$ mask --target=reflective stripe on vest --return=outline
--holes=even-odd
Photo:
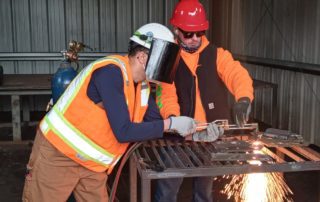
[[[110,61],[119,64],[124,76],[126,83],[129,84],[129,81],[125,65],[122,61],[116,58],[111,57],[107,57],[98,60],[84,68],[78,76],[73,80],[64,93],[59,99],[52,109],[45,117],[40,124],[40,128],[45,136],[51,130],[66,144],[76,152],[81,158],[93,161],[102,166],[107,167],[114,163],[118,161],[120,157],[115,158],[115,156],[96,144],[88,138],[70,123],[63,115],[70,105],[88,76],[91,72],[95,66],[102,62]]]
[[[147,106],[149,98],[150,93],[150,89],[148,83],[144,81],[143,81],[141,85],[141,98],[140,105],[143,106]]]
[[[64,118],[62,114],[53,109],[49,113],[41,124],[41,129],[46,126],[51,129],[57,135],[68,145],[72,148],[83,157],[86,159],[91,160],[97,163],[105,166],[110,164],[113,160],[114,156],[106,151],[102,148],[94,143],[84,135],[80,131],[75,128]],[[47,131],[49,130],[44,130]]]

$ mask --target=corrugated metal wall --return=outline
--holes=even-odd
[[[126,52],[129,38],[135,29],[148,22],[156,22],[168,25],[174,7],[178,0],[0,0],[0,53],[38,52],[55,53],[67,48],[68,41],[73,40],[81,41],[95,49],[94,52]],[[5,74],[27,74],[54,73],[59,66],[59,61],[0,61],[0,65],[3,66]],[[44,96],[37,96],[30,99],[34,105],[32,110],[43,110],[48,97]],[[0,111],[8,110],[10,105],[9,98],[1,95],[0,102]],[[200,0],[205,7],[209,8],[210,0]],[[83,66],[89,62],[84,61],[79,64]],[[38,100],[33,102],[33,98]]]
[[[216,10],[220,10],[220,13],[213,13],[215,17],[222,21],[214,34],[214,38],[217,43],[229,49],[236,54],[290,61],[316,64],[320,64],[320,0],[314,0],[303,1],[299,0],[283,0],[279,1],[273,0],[219,0],[215,2]],[[249,70],[251,74],[254,78],[278,84],[278,94],[279,112],[278,117],[279,123],[279,127],[283,129],[288,129],[301,134],[308,140],[314,143],[320,144],[320,76],[315,75],[270,68],[271,67],[244,64]],[[271,91],[267,90],[263,92],[256,92],[255,109],[255,117],[261,120],[271,123]]]
[[[73,40],[81,41],[95,49],[94,52],[127,52],[129,38],[135,29],[148,22],[158,22],[167,25],[173,9],[178,0],[13,0],[0,0],[0,53],[18,53],[22,52],[33,53],[43,52],[48,53],[56,53],[67,48],[68,41]],[[54,73],[59,66],[60,61],[0,61],[0,65],[3,66],[5,74],[31,74]],[[30,110],[44,110],[48,96],[34,96],[22,99],[29,99],[33,105]],[[10,101],[9,97],[0,96],[0,111],[6,111],[10,109]],[[79,63],[83,66],[90,61],[84,61]],[[208,7],[208,1],[201,1]]]
[[[68,41],[73,40],[81,41],[95,49],[94,52],[126,52],[129,38],[135,29],[148,22],[157,22],[168,25],[169,20],[173,9],[178,0],[13,0],[0,0],[0,54],[10,52],[16,53],[23,52],[58,52],[66,48]],[[10,61],[1,61],[0,63],[4,68],[4,73],[9,74],[19,74],[24,73],[28,74],[49,73],[54,73],[59,66],[59,62],[39,61],[22,61],[18,62]],[[203,0],[202,2],[208,9],[210,0]]]
[[[82,41],[94,48],[96,52],[126,52],[128,39],[133,31],[147,22],[157,22],[168,25],[168,21],[174,6],[178,0],[13,0],[0,0],[0,52],[58,52],[66,47],[67,42],[72,39]],[[211,22],[211,27],[208,33],[210,39],[237,54],[292,61],[320,64],[320,1],[314,0],[303,1],[299,0],[284,0],[280,1],[270,0],[204,0],[200,2],[207,8],[208,16]],[[308,140],[320,144],[320,106],[320,80],[318,76],[245,64],[254,78],[278,84],[279,120],[279,127],[303,134]],[[36,61],[1,61],[0,63],[4,68],[5,73],[25,73],[29,74],[52,73],[58,68],[60,62]],[[255,117],[269,123],[273,122],[271,113],[272,106],[270,89],[256,93],[255,108]],[[0,110],[8,109],[9,99],[1,97]],[[34,101],[34,109],[38,109],[39,101]]]
[[[70,39],[81,41],[94,48],[94,52],[125,52],[127,49],[128,39],[134,30],[140,26],[148,22],[158,22],[166,25],[177,0],[166,0],[92,0],[0,0],[0,52],[58,52],[66,47],[67,43]],[[59,62],[36,61],[34,62],[9,62],[0,62],[4,69],[5,73],[29,73],[33,74],[42,73],[53,73],[57,69]]]

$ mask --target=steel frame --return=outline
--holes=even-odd
[[[224,140],[212,143],[176,141],[168,140],[155,140],[146,142],[136,150],[130,159],[130,202],[137,202],[137,170],[141,179],[141,201],[146,202],[151,201],[151,180],[158,179],[184,177],[214,176],[231,175],[264,172],[294,172],[303,171],[320,170],[320,154],[307,145],[301,144],[292,144],[291,146],[287,144],[283,147],[278,145],[270,145],[262,143],[260,150],[263,154],[261,157],[257,156],[257,160],[261,160],[262,164],[260,166],[249,164],[247,160],[230,160],[233,155],[243,155],[248,154],[248,157],[243,159],[253,158],[252,152],[254,148],[250,146],[246,147],[242,145],[231,145],[228,152],[228,146],[231,140]],[[221,159],[221,155],[217,155],[219,159],[215,159],[215,154],[222,153],[226,156],[225,160]],[[218,150],[223,147],[223,143],[227,148],[224,150]],[[161,156],[166,157],[166,163]],[[164,171],[155,171],[160,168]],[[236,141],[240,143],[248,141]],[[234,151],[238,148],[238,152]],[[265,158],[267,155],[268,159]]]

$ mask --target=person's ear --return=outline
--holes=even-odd
[[[136,58],[137,56],[137,58],[139,62],[139,63],[144,64],[145,64],[145,63],[147,59],[147,55],[142,51],[140,52],[138,52]]]

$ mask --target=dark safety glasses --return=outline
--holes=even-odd
[[[178,30],[183,34],[183,36],[184,38],[189,39],[193,37],[194,35],[194,34],[198,37],[200,37],[204,35],[205,35],[205,31],[192,32],[188,32],[181,29]]]

